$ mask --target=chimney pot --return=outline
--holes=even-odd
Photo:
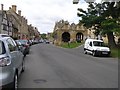
[[[17,6],[16,5],[12,5],[12,9],[15,13],[16,12]]]
[[[21,10],[18,10],[18,15],[22,16],[21,15]]]
[[[1,4],[1,10],[3,10],[4,6],[5,5]]]
[[[9,7],[9,10],[11,10],[11,7]]]

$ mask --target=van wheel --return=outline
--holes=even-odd
[[[96,52],[94,50],[92,53],[93,56],[96,56]]]
[[[88,51],[84,50],[84,54],[87,54],[87,52]]]
[[[14,77],[14,83],[13,81],[14,86],[13,84],[13,90],[18,90],[18,77],[17,72]]]
[[[110,54],[108,54],[107,57],[110,57]]]

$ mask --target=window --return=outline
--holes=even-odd
[[[17,45],[16,42],[12,39],[11,40],[16,48]]]
[[[104,46],[104,43],[103,42],[95,41],[93,42],[94,46]]]
[[[90,42],[90,46],[92,46],[92,42]]]
[[[0,43],[0,54],[4,54],[5,53],[5,49],[4,44],[1,40]]]
[[[8,26],[6,24],[2,24],[2,30],[8,31],[6,30],[8,30]]]
[[[11,52],[16,50],[16,46],[15,45],[11,39],[8,39],[7,41],[8,47],[10,51]]]

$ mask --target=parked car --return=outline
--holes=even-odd
[[[28,53],[29,55],[30,48],[30,44],[28,40],[17,40],[22,44],[23,48],[23,53],[25,57]]]
[[[32,42],[33,44],[32,40],[28,40],[30,46],[32,46]]]
[[[16,43],[15,42],[11,37],[0,37],[0,71],[1,69],[0,74],[0,83],[1,81],[0,86],[2,88],[7,88],[5,89],[12,88],[12,90],[15,90],[15,88],[18,88],[18,79],[22,71],[23,72],[25,68],[24,62],[24,58],[22,57],[24,57],[21,51],[19,51],[19,50]]]
[[[49,40],[45,40],[45,43],[48,44],[51,42]]]
[[[41,39],[40,38],[39,43],[43,43],[44,41],[45,40]]]
[[[23,53],[25,48],[23,46],[19,40],[15,40],[18,47],[20,51],[24,54],[25,53]]]
[[[84,52],[85,54],[89,53],[93,55],[94,56],[100,55],[98,56],[104,55],[109,56],[111,52],[108,46],[107,48],[102,40],[91,39],[87,39],[85,42],[84,47]]]
[[[35,39],[37,40],[33,40],[33,42],[34,44],[38,44],[39,42],[39,40]]]

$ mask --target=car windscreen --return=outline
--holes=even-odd
[[[21,45],[21,42],[19,40],[15,40],[18,45]]]
[[[29,41],[26,40],[19,40],[21,44],[25,44]]]
[[[4,54],[5,53],[5,49],[4,44],[1,40],[0,43],[0,54]]]
[[[104,43],[104,42],[97,41],[93,41],[93,45],[96,46],[105,46]]]

